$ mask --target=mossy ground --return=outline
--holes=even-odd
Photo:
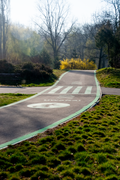
[[[99,83],[100,81],[101,86],[113,88],[120,88],[120,69],[108,68],[102,68],[104,69],[97,70],[97,76]]]
[[[0,106],[3,106],[16,102],[29,97],[33,95],[34,94],[21,94],[19,93],[15,94],[11,93],[6,94],[2,93],[1,95],[0,93]]]
[[[46,180],[104,180],[120,180],[120,96],[106,95],[101,100],[99,104],[90,110],[81,114],[80,116],[54,129],[46,131],[46,133],[40,134],[34,138],[14,146],[10,146],[6,149],[0,151],[0,179],[6,179],[15,180],[20,179],[29,180],[39,180],[37,179]]]

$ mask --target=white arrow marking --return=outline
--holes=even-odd
[[[43,108],[41,109],[45,108],[43,109],[55,108],[59,108],[66,107],[70,106],[70,104],[62,103],[36,103],[38,104],[33,104],[27,105],[27,107],[32,108]]]

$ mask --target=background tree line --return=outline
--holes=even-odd
[[[35,22],[37,29],[33,30],[25,27],[21,25],[10,24],[8,16],[10,7],[10,3],[9,0],[0,0],[0,50],[0,59],[5,59],[12,63],[17,63],[29,61],[36,63],[43,63],[48,65],[54,68],[59,68],[59,60],[74,58],[88,59],[95,62],[98,68],[105,67],[109,65],[113,67],[120,67],[120,0],[103,0],[109,5],[109,9],[100,13],[93,14],[93,21],[91,24],[77,25],[76,21],[70,22],[68,21],[69,15],[69,8],[65,1],[61,0],[46,0],[38,2],[38,9],[39,15]]]

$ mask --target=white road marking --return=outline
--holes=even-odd
[[[59,95],[58,98],[60,99],[64,98],[64,99],[68,98],[66,99],[73,99],[75,97],[72,95],[67,94],[65,95]]]
[[[82,82],[78,81],[74,81],[73,83],[72,81],[72,84],[77,85],[82,85]]]
[[[85,94],[91,94],[92,88],[92,86],[88,86],[86,89]]]
[[[68,87],[61,91],[60,94],[65,94],[74,86],[68,86]]]
[[[93,86],[90,86],[86,87],[86,88],[85,92],[80,93],[81,89],[85,86],[79,86],[75,88],[74,88],[73,92],[69,93],[68,91],[74,87],[75,86],[69,86],[65,88],[64,86],[59,86],[53,89],[49,92],[46,94],[57,94],[55,95],[60,94],[62,94],[57,98],[68,98],[69,95],[69,98],[73,98],[74,96],[71,95],[80,94],[78,95],[82,94],[80,95],[85,94],[97,94],[95,93],[91,93]],[[57,91],[61,89],[62,87],[63,89],[61,92],[57,93]]]
[[[79,92],[82,88],[82,86],[78,86],[72,93],[73,94],[78,94]]]
[[[36,103],[38,104],[33,104],[27,105],[27,107],[32,108],[37,108],[44,109],[57,108],[67,107],[71,105],[70,104],[62,103]]]
[[[64,86],[58,86],[58,87],[53,89],[49,92],[47,93],[49,94],[53,94],[63,87]]]
[[[59,101],[57,102],[66,101],[70,101],[68,102],[72,101],[75,102],[80,101],[82,100],[55,100],[57,99],[52,100],[48,99],[47,101],[46,99],[43,101],[47,102],[52,101],[56,101],[54,102]]]

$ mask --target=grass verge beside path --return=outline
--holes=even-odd
[[[33,96],[33,94],[24,94],[16,93],[18,94],[9,93],[5,94],[4,93],[0,94],[0,107],[3,106],[16,102],[22,100],[31,96]]]
[[[28,141],[25,141],[19,144],[0,151],[0,175],[1,179],[19,180],[23,179],[38,180],[38,179],[45,180],[101,180],[120,180],[120,96],[106,95],[101,100],[99,104],[90,110],[83,113],[78,117],[65,124],[61,125],[57,128],[49,130]]]
[[[59,79],[59,78],[62,74],[66,72],[66,70],[62,70],[54,69],[53,72],[54,75]]]
[[[100,81],[101,86],[112,88],[120,88],[120,69],[108,68],[102,68],[104,69],[97,70],[97,76],[99,83]]]

